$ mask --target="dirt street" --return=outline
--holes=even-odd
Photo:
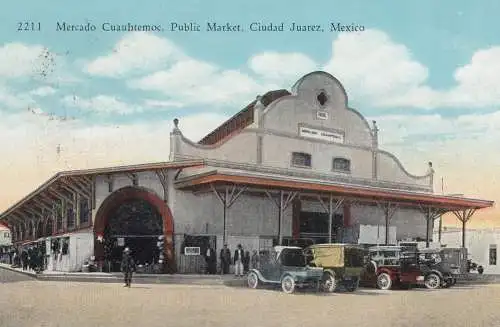
[[[342,293],[327,295],[304,292],[294,295],[287,295],[275,290],[251,290],[239,287],[213,286],[158,285],[139,284],[128,289],[119,284],[77,283],[39,281],[16,277],[0,268],[0,327],[79,326],[116,326],[175,327],[190,326],[242,327],[291,326],[354,326],[358,327],[453,326],[500,326],[500,285],[466,286],[434,291],[417,289],[406,291],[381,291],[369,289],[361,289],[354,293]]]

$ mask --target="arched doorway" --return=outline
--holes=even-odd
[[[107,197],[97,212],[94,225],[95,241],[94,249],[96,260],[106,263],[104,270],[119,271],[119,263],[124,247],[129,247],[137,264],[141,265],[140,270],[148,273],[163,272],[175,272],[175,262],[173,254],[173,221],[171,212],[167,205],[154,193],[144,188],[134,187],[126,187],[116,191]],[[159,249],[158,242],[163,242],[163,246]]]

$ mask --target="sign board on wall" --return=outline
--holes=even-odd
[[[117,238],[117,245],[121,247],[124,246],[125,246],[125,239],[123,238]]]
[[[341,133],[324,130],[311,128],[302,126],[300,126],[299,131],[299,136],[317,139],[334,143],[344,143],[344,135]]]
[[[185,247],[184,250],[184,255],[200,255],[201,252],[201,248],[199,247]]]

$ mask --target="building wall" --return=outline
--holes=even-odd
[[[291,168],[291,152],[306,152],[312,156],[312,170],[316,172],[328,173],[334,176],[340,173],[332,171],[332,157],[343,157],[351,161],[351,172],[345,175],[358,179],[372,179],[375,165],[377,180],[424,187],[432,191],[431,178],[427,175],[419,177],[408,173],[396,157],[378,148],[378,138],[364,117],[357,111],[348,107],[347,96],[341,84],[335,78],[325,73],[317,72],[305,76],[296,83],[290,95],[277,99],[265,108],[261,105],[255,105],[254,123],[242,131],[238,132],[215,145],[200,145],[187,140],[178,129],[171,134],[171,159],[181,156],[188,157],[208,158],[241,163],[257,164],[279,168]],[[344,134],[344,142],[337,143],[327,140],[301,136],[299,130],[301,126],[314,129]],[[328,100],[322,107],[317,99],[318,92],[325,92]],[[318,110],[328,115],[327,119],[318,119]],[[378,153],[375,164],[373,153]]]
[[[11,245],[12,243],[12,236],[11,231],[7,228],[2,228],[4,227],[0,228],[0,246],[4,246]]]
[[[484,274],[500,274],[500,229],[487,229],[483,230],[469,229],[466,232],[466,248],[468,249],[469,257],[474,262],[484,267]],[[461,229],[452,229],[450,230],[443,230],[441,236],[441,244],[451,247],[462,247],[462,233]],[[496,245],[497,249],[497,265],[489,265],[489,253],[490,245]],[[435,240],[438,238],[437,233],[435,233]]]

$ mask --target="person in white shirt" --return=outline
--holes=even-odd
[[[244,252],[241,244],[238,244],[237,248],[235,251],[234,258],[235,272],[235,276],[239,276],[242,277],[244,272],[243,267],[243,260]]]

